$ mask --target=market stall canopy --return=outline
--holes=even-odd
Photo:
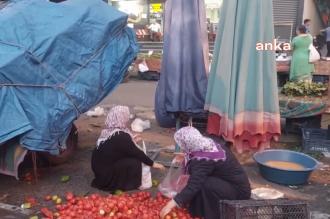
[[[234,146],[239,152],[252,149],[262,149],[270,146],[270,140],[279,138],[280,132],[280,119],[277,80],[274,51],[257,51],[256,48],[257,43],[262,43],[273,42],[274,36],[272,9],[272,0],[224,0],[220,13],[220,19],[213,60],[210,73],[206,101],[206,109],[213,113],[209,118],[208,123],[208,133],[222,136],[228,141],[232,142]]]
[[[179,112],[194,113],[194,114],[203,112],[204,105],[207,86],[207,76],[209,63],[208,58],[208,44],[205,8],[204,0],[167,0],[165,4],[165,15],[164,42],[162,63],[160,80],[156,91],[155,104],[155,112],[158,123],[164,127],[171,127],[175,126],[175,121],[174,114]]]
[[[137,53],[138,49],[133,31],[127,27],[127,15],[98,0],[82,0],[66,1],[59,4],[46,1],[34,0],[11,0],[0,12],[0,100],[1,104],[0,109],[0,145],[5,142],[15,137],[19,138],[19,143],[29,150],[44,151],[57,154],[60,148],[65,147],[65,143],[73,122],[78,116],[97,104],[115,88],[121,81],[125,72]]]

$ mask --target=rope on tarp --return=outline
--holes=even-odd
[[[71,96],[66,92],[64,88],[61,84],[59,85],[39,85],[21,84],[11,84],[5,83],[7,84],[0,84],[0,88],[3,87],[23,87],[40,88],[46,88],[62,90],[65,95],[69,100],[72,104],[77,112],[77,114],[82,114],[78,107],[74,102]]]
[[[29,87],[50,88],[58,89],[58,88],[63,91],[66,97],[67,97],[74,107],[78,114],[82,114],[78,107],[74,102],[71,96],[65,90],[63,85],[67,83],[69,81],[91,62],[94,58],[102,52],[109,44],[109,43],[121,34],[121,31],[113,36],[97,49],[96,50],[93,55],[84,62],[81,66],[70,73],[69,74],[68,78],[62,83],[58,85],[38,85],[16,84],[0,84],[0,88],[2,86],[14,86]],[[39,64],[46,70],[52,69],[45,63],[40,60],[37,56],[33,54],[34,53],[23,46],[15,43],[9,42],[4,41],[0,40],[0,44],[3,44],[19,48],[26,52],[29,56]],[[56,76],[48,71],[46,71],[47,74],[51,76],[54,80],[58,82],[59,80],[55,77]]]
[[[42,67],[45,69],[47,74],[51,76],[54,80],[58,82],[59,80],[55,77],[56,76],[48,71],[47,70],[51,69],[48,65],[41,61],[34,53],[23,46],[15,43],[3,41],[0,40],[0,44],[2,44],[11,46],[16,47],[24,51],[35,61]]]

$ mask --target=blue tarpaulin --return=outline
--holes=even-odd
[[[0,12],[0,128],[0,145],[10,139],[17,137],[21,145],[30,150],[46,151],[57,155],[60,148],[65,146],[65,142],[74,121],[80,114],[85,112],[98,103],[114,89],[121,81],[124,75],[137,53],[138,49],[134,33],[127,25],[127,15],[109,6],[101,0],[70,0],[58,4],[42,0],[12,0]]]

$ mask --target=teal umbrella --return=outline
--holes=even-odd
[[[257,43],[273,42],[274,37],[272,5],[272,0],[223,0],[223,4],[220,10],[220,18],[215,46],[213,61],[208,82],[208,88],[205,108],[211,112],[208,123],[208,133],[223,136],[227,141],[232,142],[235,147],[239,152],[252,149],[262,149],[269,146],[272,139],[277,139],[280,134],[280,120],[275,55],[275,51],[259,51],[256,49]]]

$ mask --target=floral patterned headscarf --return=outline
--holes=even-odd
[[[203,136],[196,128],[188,126],[180,129],[175,133],[174,138],[176,142],[183,151],[185,153],[186,163],[191,159],[204,159],[217,161],[226,159],[226,153],[222,148],[220,144],[218,144],[211,139]]]
[[[130,119],[130,112],[128,107],[126,106],[114,106],[109,112],[106,119],[105,124],[106,128],[101,131],[101,134],[97,141],[97,147],[104,141],[105,141],[117,132],[122,131],[127,133],[133,137],[132,133],[128,127],[128,123]]]

